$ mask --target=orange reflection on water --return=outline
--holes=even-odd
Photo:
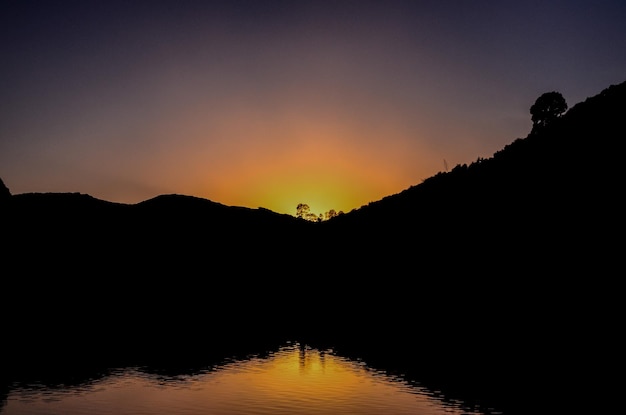
[[[329,351],[321,351],[296,344],[286,346],[266,357],[252,357],[246,360],[239,360],[192,375],[170,376],[155,375],[137,370],[128,370],[103,379],[88,386],[65,391],[55,390],[28,392],[12,392],[7,399],[7,404],[0,413],[7,415],[22,414],[48,414],[52,413],[75,414],[84,413],[110,415],[150,413],[154,415],[180,413],[192,415],[209,414],[235,415],[250,414],[296,415],[357,414],[365,415],[394,414],[446,415],[468,413],[468,409],[442,401],[418,387],[369,369],[363,364],[340,357]]]

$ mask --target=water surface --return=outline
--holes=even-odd
[[[14,385],[7,397],[4,407],[0,409],[1,415],[76,414],[104,415],[177,414],[197,415],[216,414],[224,415],[267,414],[279,415],[356,414],[369,415],[392,414],[448,415],[461,414],[492,414],[489,408],[467,408],[460,402],[446,400],[418,384],[369,368],[364,362],[347,359],[337,355],[331,350],[319,350],[291,342],[264,356],[254,355],[244,359],[228,361],[218,366],[201,368],[191,374],[166,374],[152,372],[141,367],[133,367],[114,370],[109,375],[79,385],[50,387],[41,385]]]

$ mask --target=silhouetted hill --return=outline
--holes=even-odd
[[[231,344],[267,338],[297,337],[312,342],[329,342],[338,348],[389,365],[410,365],[416,349],[431,357],[428,364],[414,362],[414,368],[452,386],[453,381],[501,397],[522,374],[557,380],[575,389],[569,381],[575,372],[594,371],[597,364],[612,364],[620,288],[622,218],[620,144],[626,133],[626,83],[621,83],[571,107],[562,117],[507,146],[490,157],[437,174],[414,186],[322,223],[314,223],[262,209],[234,207],[191,196],[164,195],[132,205],[107,202],[79,193],[36,193],[11,195],[3,182],[0,187],[0,208],[3,214],[3,289],[20,307],[4,307],[5,330],[13,340],[4,356],[21,356],[31,343],[47,345],[37,355],[40,363],[54,356],[69,358],[66,345],[76,343],[107,349],[107,355],[133,353],[156,356],[191,348],[199,350],[225,342]],[[581,338],[593,339],[593,346],[582,345]],[[573,366],[568,357],[573,353],[579,361]],[[471,386],[462,381],[471,372]],[[51,345],[49,338],[64,339]]]
[[[0,203],[2,203],[8,199],[11,195],[10,191],[6,186],[0,177]]]
[[[458,165],[449,172],[441,172],[398,194],[387,197],[323,224],[338,235],[354,235],[346,244],[358,246],[355,254],[384,252],[383,259],[391,252],[401,252],[400,257],[406,261],[413,257],[416,262],[435,260],[434,266],[445,274],[447,270],[464,271],[474,268],[484,272],[496,266],[498,272],[521,275],[530,270],[542,269],[546,272],[561,272],[565,269],[595,271],[602,265],[594,260],[582,261],[590,254],[601,255],[597,247],[607,241],[603,236],[616,225],[622,177],[619,156],[620,137],[625,136],[626,127],[623,121],[626,83],[607,88],[598,95],[575,105],[561,117],[545,128],[516,140],[487,159],[478,159],[469,165]],[[383,238],[384,244],[374,243]]]
[[[272,242],[268,235],[296,232],[299,228],[311,225],[288,215],[278,214],[262,208],[254,209],[227,206],[205,199],[181,195],[163,195],[133,205],[108,202],[78,193],[29,193],[11,196],[5,203],[5,210],[11,219],[7,225],[7,237],[14,240],[13,247],[21,249],[11,252],[14,258],[26,257],[34,259],[28,265],[40,271],[52,272],[56,263],[60,265],[64,274],[71,273],[76,269],[64,265],[82,266],[96,273],[113,271],[144,274],[169,269],[175,271],[211,265],[218,267],[229,257],[226,253],[237,252],[242,256],[255,255],[255,250],[264,251]]]

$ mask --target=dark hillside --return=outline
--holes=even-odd
[[[418,267],[432,266],[444,273],[448,270],[467,271],[471,269],[519,274],[538,269],[563,273],[567,270],[597,271],[599,265],[592,255],[604,255],[604,249],[615,247],[607,238],[619,224],[618,208],[621,204],[622,171],[619,158],[621,139],[626,136],[626,123],[622,120],[626,109],[626,82],[608,88],[596,96],[574,106],[564,115],[543,129],[516,140],[487,159],[479,159],[469,165],[458,165],[449,172],[439,173],[420,184],[344,215],[324,225],[341,238],[354,234],[346,243],[350,252],[378,251],[382,261],[390,254],[401,252],[400,258]],[[384,244],[375,243],[384,239]]]
[[[67,275],[82,267],[93,272],[110,272],[116,270],[125,274],[148,274],[153,272],[176,271],[179,266],[198,270],[212,263],[218,268],[229,258],[264,253],[271,242],[267,235],[283,236],[312,224],[298,220],[292,216],[278,214],[262,208],[254,209],[227,206],[205,199],[181,195],[164,195],[133,205],[108,202],[80,193],[31,193],[13,195],[2,205],[7,219],[5,236],[11,256],[17,265],[22,258],[33,270],[51,272],[55,263],[62,267],[59,271]],[[46,263],[43,258],[47,258],[52,262]]]
[[[17,366],[4,369],[5,374],[20,367],[22,353],[35,366],[62,360],[68,363],[94,353],[105,359],[115,359],[127,356],[149,358],[178,347],[207,349],[207,343],[218,348],[223,343],[234,345],[257,339],[261,335],[270,337],[281,334],[271,326],[281,324],[281,318],[269,318],[279,309],[290,306],[297,298],[281,299],[282,278],[286,275],[284,258],[292,257],[295,236],[314,224],[264,209],[251,209],[225,206],[208,200],[180,195],[165,195],[133,205],[112,203],[77,193],[33,193],[13,195],[0,206],[4,220],[2,257],[4,269],[1,290],[10,301],[3,302],[2,313],[7,342],[5,352],[12,360],[0,362]],[[96,353],[91,347],[102,349],[105,353]]]
[[[4,203],[4,202],[10,198],[11,194],[10,190],[8,189],[0,177],[0,204]]]

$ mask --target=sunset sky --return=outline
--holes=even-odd
[[[267,208],[280,213],[295,214],[297,203],[308,203],[312,212],[348,211],[415,185],[442,170],[490,156],[516,139],[527,135],[531,127],[529,108],[542,92],[561,91],[570,107],[610,86],[626,80],[626,1],[558,1],[322,1],[159,1],[60,1],[0,0],[0,177],[13,194],[32,192],[81,192],[109,201],[135,203],[163,194],[176,193],[201,197],[228,205]]]

